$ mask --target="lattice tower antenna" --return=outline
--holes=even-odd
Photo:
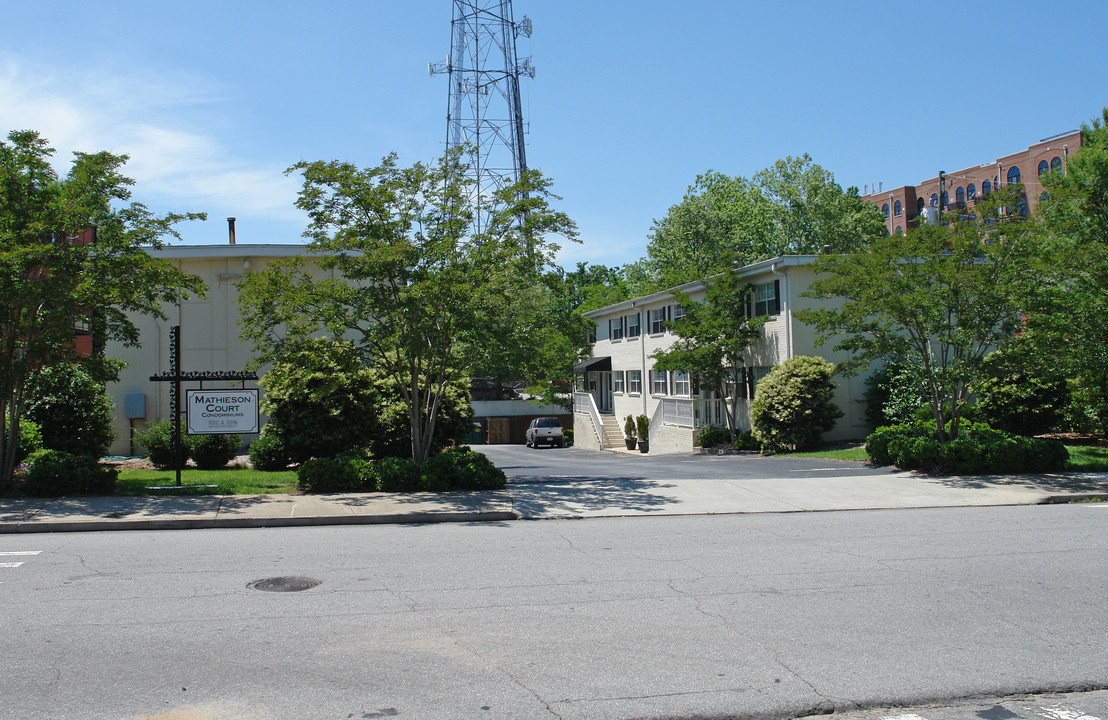
[[[469,152],[469,173],[474,181],[478,209],[476,222],[478,234],[484,229],[489,197],[502,187],[516,183],[527,169],[520,91],[520,76],[535,77],[530,58],[518,59],[516,45],[517,37],[531,37],[531,20],[525,16],[519,23],[514,22],[512,0],[453,0],[452,36],[451,51],[444,62],[428,65],[430,75],[448,74],[447,149],[463,147]]]

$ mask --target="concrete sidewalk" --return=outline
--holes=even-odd
[[[1108,495],[1108,473],[1064,473],[1048,475],[957,477],[934,478],[910,473],[876,476],[734,479],[678,478],[664,481],[635,479],[557,480],[510,484],[506,490],[467,493],[193,496],[104,497],[0,500],[0,534],[43,532],[258,527],[390,523],[479,522],[532,519],[783,512],[1037,504]]]

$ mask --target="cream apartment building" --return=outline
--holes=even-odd
[[[575,368],[574,418],[575,442],[578,446],[604,449],[622,443],[622,427],[625,416],[645,414],[650,418],[650,453],[683,453],[693,451],[696,428],[705,425],[726,425],[721,400],[710,392],[695,393],[689,373],[654,371],[652,353],[670,348],[677,338],[666,326],[685,312],[673,295],[679,292],[698,302],[707,290],[702,280],[584,313],[596,325],[591,357]],[[738,269],[741,279],[753,288],[748,307],[754,316],[769,316],[759,338],[752,346],[744,372],[744,384],[728,402],[734,402],[739,429],[750,429],[749,410],[758,383],[773,366],[795,356],[821,356],[834,363],[847,359],[844,354],[832,351],[833,341],[817,348],[815,331],[795,318],[796,311],[829,303],[801,296],[815,277],[810,267],[816,256],[781,256]],[[831,441],[861,439],[867,434],[864,399],[866,375],[850,377],[837,376],[834,401],[844,414],[824,438]]]

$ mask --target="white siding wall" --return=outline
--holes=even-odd
[[[597,340],[593,349],[593,357],[611,357],[613,372],[639,370],[642,374],[642,393],[631,393],[626,390],[622,393],[613,393],[613,412],[622,424],[626,415],[644,414],[656,420],[652,430],[654,440],[650,452],[691,452],[695,433],[692,429],[662,424],[658,406],[664,395],[652,392],[650,372],[653,368],[652,353],[669,348],[677,338],[671,332],[650,334],[650,311],[674,304],[673,298],[663,292],[596,311],[589,316],[597,323]],[[820,356],[836,363],[845,360],[845,354],[831,351],[834,341],[816,348],[814,331],[793,316],[797,310],[828,303],[801,297],[814,277],[806,265],[810,258],[789,258],[760,264],[747,269],[744,280],[755,286],[778,281],[780,312],[770,317],[761,330],[761,338],[754,343],[746,358],[746,366],[757,368],[771,368],[796,355]],[[824,438],[831,441],[863,438],[867,431],[865,423],[864,381],[867,374],[857,377],[836,376],[837,387],[834,401],[845,414]],[[641,337],[611,340],[609,321],[617,317],[623,318],[623,328],[626,336],[626,316],[640,312]],[[749,429],[749,402],[740,399],[737,416],[740,429]],[[703,287],[684,286],[685,290],[694,301],[703,297]]]

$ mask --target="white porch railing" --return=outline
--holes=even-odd
[[[665,424],[691,428],[695,426],[695,414],[694,401],[690,399],[665,398],[661,401],[662,415],[662,422]]]
[[[706,426],[727,427],[727,421],[723,399],[695,399],[695,428]],[[750,429],[750,400],[740,399],[737,404],[733,404],[736,428],[740,432]]]
[[[592,394],[587,392],[575,392],[573,395],[575,413],[589,414],[592,419],[593,428],[599,444],[599,449],[604,450],[603,427],[603,423],[599,411]]]

